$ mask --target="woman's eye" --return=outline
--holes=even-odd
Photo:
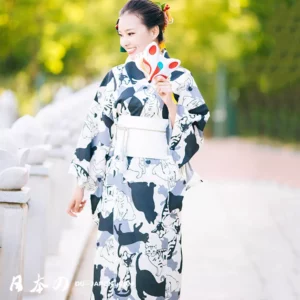
[[[134,33],[128,33],[129,36],[136,34]],[[122,37],[122,34],[118,33],[119,36]]]

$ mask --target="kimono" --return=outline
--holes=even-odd
[[[165,159],[143,158],[126,156],[122,158],[114,153],[114,144],[115,126],[120,115],[141,116],[156,119],[169,119],[167,107],[151,85],[133,61],[128,58],[125,63],[112,68],[106,75],[100,85],[86,117],[70,167],[69,172],[77,177],[78,185],[89,192],[93,219],[98,226],[94,270],[93,286],[90,299],[94,300],[107,299],[180,299],[181,276],[183,263],[181,227],[181,211],[189,177],[182,171],[201,145],[203,138],[203,131],[209,117],[209,111],[190,71],[182,67],[174,71],[170,78],[174,98],[177,108],[174,128],[169,120],[167,131],[168,146],[170,155]],[[169,58],[168,53],[164,49],[164,55]]]

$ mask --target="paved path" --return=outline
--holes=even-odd
[[[183,214],[183,249],[185,258],[183,268],[183,288],[182,299],[187,300],[191,299],[224,300],[300,300],[300,191],[264,182],[223,181],[207,181],[201,186],[191,191],[185,200]]]
[[[300,155],[297,153],[244,143],[232,138],[232,140],[208,140],[199,154],[193,160],[196,168],[204,180],[203,184],[189,191],[184,200],[183,213],[183,250],[184,254],[182,292],[182,300],[300,300],[300,187],[296,172],[300,165]],[[80,299],[89,300],[90,288],[74,288],[72,295],[69,299],[74,300]],[[85,264],[92,264],[91,258],[85,258],[80,271],[79,280],[91,278],[91,269]],[[88,253],[93,256],[94,245],[90,243]]]
[[[229,138],[225,139],[206,139],[203,146],[192,160],[195,168],[203,178],[212,180],[217,179],[227,179],[247,180],[251,179],[256,180],[264,180],[277,183],[284,185],[300,188],[300,152],[294,151],[286,147],[279,147],[277,148],[266,145],[261,145],[236,138]]]
[[[79,267],[75,276],[75,279],[73,284],[73,288],[70,294],[68,299],[77,300],[89,300],[91,294],[92,288],[89,284],[93,279],[93,263],[95,252],[96,242],[97,227],[95,223],[94,229],[87,243],[85,251],[82,256]]]

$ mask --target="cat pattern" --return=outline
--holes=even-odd
[[[114,238],[112,235],[110,238],[109,237],[105,243],[104,247],[101,248],[99,252],[100,256],[101,257],[102,257],[107,261],[111,263],[113,263],[115,259],[115,251],[114,242]]]
[[[112,298],[114,295],[114,281],[116,281],[112,278],[110,281],[110,282],[107,289],[107,294],[106,292],[107,299],[112,299]]]
[[[157,216],[157,212],[155,210],[155,205],[153,199],[154,193],[154,189],[156,186],[156,184],[152,182],[151,183],[145,182],[128,182],[129,187],[131,188],[132,198],[135,207],[138,211],[142,211],[145,215],[145,217],[148,222],[149,223],[153,223]]]
[[[168,181],[169,170],[167,162],[165,160],[161,160],[161,162],[153,168],[152,173],[152,174],[157,176],[166,181]]]
[[[190,126],[192,123],[193,122],[189,120],[187,116],[183,116],[177,123],[176,121],[176,125],[180,127],[180,131],[183,132],[187,131],[190,127]]]
[[[161,282],[157,282],[153,274],[147,270],[141,270],[139,266],[139,260],[142,253],[140,253],[137,258],[136,261],[136,285],[137,293],[140,299],[145,300],[147,296],[145,292],[150,295],[152,296],[161,297],[165,297],[166,279]]]
[[[91,161],[91,163],[92,169],[89,171],[96,175],[96,177],[99,177],[104,178],[105,176],[106,156],[108,150],[102,147],[99,147],[95,152],[96,155],[94,155]]]
[[[188,110],[191,110],[198,107],[202,105],[203,102],[202,99],[188,96],[184,96],[186,97],[183,97],[183,103],[184,107]]]
[[[176,147],[179,143],[181,139],[182,135],[181,133],[178,134],[173,136],[170,141],[170,148],[171,150],[175,150]]]
[[[120,247],[124,245],[127,245],[135,243],[139,241],[143,241],[145,243],[147,242],[149,238],[149,234],[140,232],[140,230],[143,225],[142,221],[139,226],[136,226],[136,224],[134,224],[134,228],[133,232],[122,232],[121,227],[122,224],[119,224],[119,229],[114,225],[115,230],[118,235],[119,248]]]
[[[99,212],[100,210],[103,217],[103,218],[107,218],[112,212],[114,207],[115,201],[114,194],[115,196],[115,186],[105,186],[103,187],[106,197],[103,197],[99,205]]]
[[[144,90],[147,100],[142,111],[141,116],[150,118],[159,115],[160,103],[160,102],[157,97],[156,97],[154,92],[154,88],[152,86],[148,88],[145,88]]]
[[[131,293],[131,277],[130,268],[132,264],[132,259],[136,254],[137,253],[130,254],[125,250],[120,257],[121,257],[121,261],[118,266],[117,270],[117,274],[115,290],[115,294],[118,296],[122,297],[126,297],[130,295]]]
[[[168,240],[168,247],[167,260],[171,259],[175,250],[177,242],[177,238],[180,231],[181,225],[180,220],[176,213],[172,212],[170,214],[169,208],[169,204],[167,201],[162,212],[162,217],[161,221],[158,222],[155,228],[150,232],[155,233],[156,233],[161,240],[165,236]]]
[[[117,174],[119,174],[122,168],[122,160],[121,162],[119,155],[108,161],[107,166],[106,172],[107,174],[111,174],[114,178]]]
[[[171,275],[167,275],[166,278],[166,290],[165,298],[168,299],[172,298],[172,294],[175,292],[180,292],[180,285],[179,281],[178,281],[173,277]]]
[[[122,220],[127,220],[131,221],[135,219],[135,215],[133,207],[130,199],[124,192],[117,190],[116,190],[114,194],[115,194],[116,204],[114,211],[115,219]],[[116,186],[115,189],[117,189]]]
[[[91,108],[88,113],[86,117],[85,122],[83,126],[82,133],[82,138],[84,139],[88,139],[90,140],[98,134],[98,123],[100,108],[99,104],[95,103]]]
[[[146,172],[146,168],[145,159],[143,158],[138,158],[137,161],[138,159],[138,164],[134,163],[136,164],[130,164],[130,167],[127,169],[133,172],[139,173],[136,175],[136,179],[138,179],[142,177]]]
[[[175,163],[169,161],[163,160],[161,160],[160,163],[153,167],[152,172],[152,174],[157,176],[163,180],[167,181],[168,183],[170,191],[171,190],[175,187],[176,183],[177,180],[180,179],[181,175],[180,176],[179,170]]]
[[[177,91],[176,93],[179,94],[185,91],[191,92],[193,89],[193,81],[191,77],[188,77],[183,83],[179,82],[179,83],[176,82],[177,86],[178,84]]]
[[[83,167],[78,164],[74,162],[73,161],[73,165],[78,175],[82,179],[84,179],[85,185],[88,189],[95,190],[97,188],[97,184]]]
[[[166,256],[165,252],[167,252],[167,249],[156,249],[159,247],[156,245],[152,245],[148,243],[146,243],[145,246],[145,252],[151,264],[155,266],[157,270],[156,275],[156,276],[160,276],[162,273],[163,268],[166,264],[166,260],[167,256]]]
[[[130,83],[130,80],[127,75],[121,73],[119,76],[120,85],[124,84],[127,85]]]

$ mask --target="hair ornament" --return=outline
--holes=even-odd
[[[169,11],[171,7],[170,8],[169,4],[165,3],[161,4],[160,2],[153,2],[160,7],[164,14],[165,18],[165,24],[163,30],[163,32],[168,25],[173,23],[174,21],[174,20],[171,15]]]

